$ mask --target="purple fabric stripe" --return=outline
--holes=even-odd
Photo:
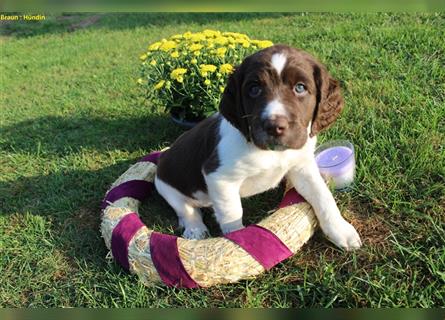
[[[157,164],[160,157],[162,153],[161,151],[155,151],[145,156],[138,161],[141,162],[151,162],[155,164]]]
[[[112,234],[111,243],[112,252],[113,256],[118,263],[122,265],[126,270],[129,270],[128,253],[128,247],[129,243],[138,230],[144,226],[143,222],[140,220],[139,216],[135,213],[131,213],[122,218],[121,220],[113,230]]]
[[[153,232],[150,238],[150,252],[153,263],[156,268],[161,279],[166,285],[176,287],[195,288],[200,287],[190,276],[185,269],[180,259],[177,244],[177,237],[175,236]]]
[[[285,194],[281,202],[278,207],[279,208],[281,208],[292,205],[297,203],[306,202],[306,200],[293,188],[292,188]]]
[[[148,197],[153,189],[153,183],[143,180],[130,180],[119,185],[110,190],[106,195],[102,203],[102,210],[108,205],[108,202],[113,202],[118,200],[124,197],[130,197],[141,201]]]
[[[225,237],[242,247],[246,251],[267,270],[268,270],[280,262],[288,258],[293,254],[281,240],[274,234],[270,231],[258,225],[250,225],[245,228],[226,234]]]

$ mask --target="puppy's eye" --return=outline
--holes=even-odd
[[[302,83],[297,83],[294,88],[294,90],[297,94],[301,94],[305,92],[306,90],[306,86]]]
[[[262,92],[262,88],[261,87],[257,85],[254,85],[249,88],[249,96],[253,98],[259,97]]]

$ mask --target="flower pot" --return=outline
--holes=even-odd
[[[186,130],[188,130],[192,128],[200,122],[202,120],[196,119],[192,120],[182,119],[176,114],[172,112],[170,114],[172,121],[180,127]]]

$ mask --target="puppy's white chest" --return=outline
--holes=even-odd
[[[298,170],[300,167],[304,167],[311,158],[315,144],[315,139],[309,139],[305,146],[300,149],[288,149],[281,151],[264,150],[260,149],[251,143],[248,143],[239,131],[232,127],[229,122],[223,119],[221,123],[220,134],[222,138],[218,146],[218,154],[220,158],[220,166],[215,172],[211,174],[211,179],[226,181],[230,184],[232,184],[232,188],[238,187],[240,196],[245,197],[261,193],[272,188],[276,187],[291,168]]]
[[[272,168],[274,169],[267,170],[257,175],[252,176],[245,179],[241,185],[240,190],[240,197],[248,197],[256,194],[261,193],[277,186],[284,176],[287,171],[282,168]]]
[[[291,161],[291,155],[284,152],[262,151],[257,151],[245,156],[243,170],[245,174],[245,178],[242,183],[240,189],[240,197],[246,197],[263,192],[272,188],[276,187],[288,171],[293,161]]]

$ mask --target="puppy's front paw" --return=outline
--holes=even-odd
[[[220,226],[223,233],[224,234],[226,234],[244,228],[244,225],[243,225],[241,220],[237,220],[229,223],[221,224]]]
[[[357,249],[361,247],[362,243],[359,235],[354,227],[344,219],[339,219],[338,221],[332,222],[328,225],[322,227],[323,230],[328,239],[332,242],[337,246],[348,251]]]
[[[184,238],[192,240],[193,239],[195,240],[199,240],[207,238],[209,236],[209,232],[207,228],[204,226],[200,227],[197,227],[185,228],[183,235]]]

